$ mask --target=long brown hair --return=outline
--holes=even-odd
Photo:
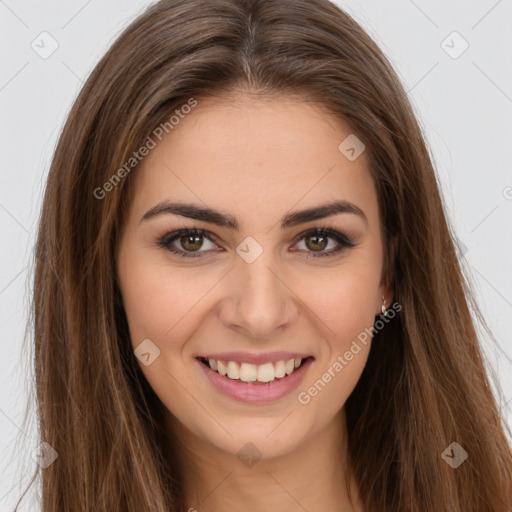
[[[187,102],[243,88],[261,95],[296,94],[325,106],[329,113],[346,121],[365,145],[371,173],[376,184],[386,246],[385,269],[393,284],[394,299],[403,306],[399,315],[375,335],[369,358],[358,385],[347,401],[350,459],[366,510],[390,511],[506,512],[512,495],[512,454],[501,412],[492,392],[472,315],[485,325],[457,256],[454,241],[423,134],[399,79],[379,48],[351,17],[326,0],[163,0],[151,6],[122,33],[90,75],[73,106],[59,140],[50,169],[42,209],[36,249],[34,289],[34,357],[40,438],[58,453],[56,462],[40,470],[43,512],[110,510],[138,511],[179,511],[183,506],[182,486],[173,461],[163,458],[162,405],[143,376],[132,351],[116,277],[116,250],[132,181],[127,170],[120,179],[111,180],[160,123]],[[440,455],[454,441],[469,453],[467,460],[455,470]],[[394,238],[398,242],[393,256],[391,249]]]

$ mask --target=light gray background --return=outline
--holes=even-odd
[[[504,392],[502,408],[512,426],[512,383],[511,373],[512,337],[512,68],[512,0],[431,1],[423,0],[341,0],[337,3],[358,20],[384,51],[401,77],[424,129],[438,173],[447,207],[460,241],[464,261],[472,275],[475,291],[500,347],[497,351],[485,344],[489,363],[497,372]],[[32,414],[33,430],[21,428],[27,397],[29,354],[21,353],[30,288],[28,263],[32,252],[43,188],[52,153],[66,115],[84,80],[118,34],[149,3],[142,0],[115,0],[103,3],[98,0],[44,1],[0,0],[0,226],[1,230],[0,283],[0,511],[12,510],[35,465],[30,452],[37,449],[36,420]],[[32,41],[48,50],[51,40],[40,41],[45,30],[58,42],[58,49],[45,60],[31,48]],[[454,30],[469,44],[468,49],[456,58],[464,43]],[[27,500],[21,510],[37,509]]]

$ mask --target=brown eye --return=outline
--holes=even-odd
[[[199,229],[184,229],[179,231],[173,232],[166,235],[159,240],[158,244],[173,253],[185,257],[196,257],[200,256],[205,252],[209,252],[208,249],[215,249],[216,245],[212,241],[206,231]],[[205,240],[211,244],[211,248],[207,246],[205,250],[200,249],[204,249]]]
[[[328,237],[320,235],[311,235],[304,238],[306,245],[310,250],[315,251],[323,251],[327,247],[328,243]]]
[[[313,228],[301,234],[299,241],[299,246],[302,242],[306,248],[299,248],[305,251],[306,257],[313,258],[327,256],[333,256],[345,250],[354,247],[356,244],[352,242],[350,238],[330,228]]]
[[[200,249],[203,244],[203,240],[201,235],[192,234],[190,235],[184,235],[179,238],[179,242],[184,249],[188,251],[196,251]]]
[[[214,235],[204,230],[195,228],[197,229],[185,229],[169,233],[163,237],[158,241],[158,245],[162,246],[170,252],[182,257],[199,257],[214,250],[220,250],[213,241]],[[301,252],[305,252],[306,257],[314,257],[332,256],[356,245],[352,242],[350,238],[336,231],[329,228],[313,228],[301,234],[298,239],[299,243],[304,243],[305,248],[301,248]],[[205,240],[212,245],[212,248],[204,247]]]

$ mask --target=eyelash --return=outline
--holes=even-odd
[[[320,252],[308,251],[307,258],[314,258],[332,256],[337,254],[346,249],[354,247],[355,245],[350,238],[328,227],[322,227],[320,228],[312,228],[298,235],[296,243],[309,236],[315,236],[333,238],[339,245],[337,248],[328,252]],[[202,236],[214,243],[215,236],[206,230],[199,228],[189,228],[171,232],[165,235],[157,242],[159,246],[165,248],[172,253],[180,257],[187,258],[202,257],[201,253],[206,251],[197,251],[194,253],[189,253],[177,249],[170,244],[181,237],[187,235],[193,235]]]

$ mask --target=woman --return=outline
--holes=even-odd
[[[165,0],[153,5],[124,31],[90,76],[75,103],[59,141],[48,178],[38,238],[34,301],[37,392],[42,440],[49,450],[42,454],[42,510],[174,510],[289,510],[506,512],[512,505],[512,455],[498,406],[492,395],[470,309],[478,312],[463,278],[424,139],[399,80],[380,50],[349,16],[326,0]]]

